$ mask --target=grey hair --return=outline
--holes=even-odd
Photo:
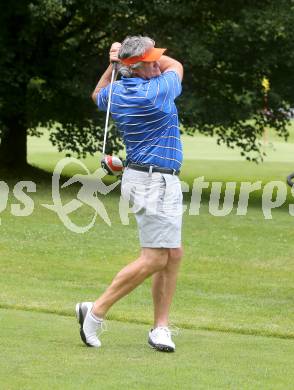
[[[155,41],[148,37],[138,36],[128,36],[122,43],[118,56],[121,59],[140,56],[144,54],[147,50],[153,48],[155,44]],[[130,66],[122,65],[119,70],[120,74],[125,77],[132,77],[134,70],[142,66],[143,64],[142,62],[138,62]]]

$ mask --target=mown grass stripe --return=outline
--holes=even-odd
[[[294,340],[294,333],[287,333],[283,332],[273,331],[262,329],[230,327],[224,327],[216,325],[214,326],[199,326],[182,322],[177,322],[177,327],[188,330],[193,330],[213,332],[219,332],[231,334],[237,334],[254,336],[261,337],[270,337],[274,338],[283,339]],[[16,305],[12,305],[1,303],[0,305],[0,309],[5,309],[23,311],[38,313],[50,314],[55,315],[67,317],[73,317],[74,309],[71,313],[70,311],[55,310],[44,308],[28,306]],[[125,318],[121,316],[113,314],[110,314],[107,319],[109,321],[114,321],[118,322],[142,325],[151,325],[151,322],[141,320]]]

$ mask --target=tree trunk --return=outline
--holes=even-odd
[[[27,165],[27,133],[26,128],[23,122],[20,118],[14,118],[6,122],[6,127],[8,131],[5,131],[1,139],[0,148],[0,166],[8,168],[22,168]]]

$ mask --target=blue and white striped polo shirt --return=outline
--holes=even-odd
[[[130,78],[122,77],[122,80],[114,82],[110,110],[112,117],[120,131],[126,147],[127,157],[127,162],[151,165],[179,170],[180,169],[183,157],[181,144],[177,109],[174,100],[181,92],[181,83],[178,74],[173,71],[168,71],[158,76],[148,80],[136,77]],[[106,111],[110,84],[106,87],[101,89],[98,95],[97,104],[100,110]]]

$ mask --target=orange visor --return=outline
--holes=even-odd
[[[138,62],[150,62],[159,60],[162,55],[166,50],[165,48],[152,48],[152,49],[143,54],[142,56],[138,56],[126,58],[119,60],[125,65],[132,65]]]

